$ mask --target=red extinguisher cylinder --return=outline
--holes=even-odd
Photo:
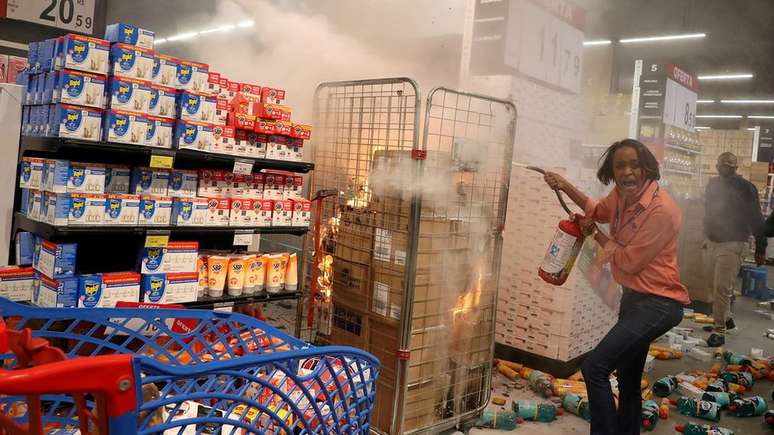
[[[538,271],[539,276],[545,281],[551,284],[559,286],[565,283],[577,258],[583,244],[584,238],[576,217],[572,220],[561,220],[554,236]]]

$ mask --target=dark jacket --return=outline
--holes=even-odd
[[[729,242],[733,241],[746,242],[751,234],[756,237],[756,254],[764,254],[767,244],[757,189],[754,185],[740,176],[736,175],[732,177],[713,177],[706,186],[705,201],[704,234],[710,240],[716,242]]]

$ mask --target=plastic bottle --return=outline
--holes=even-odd
[[[476,423],[477,427],[498,429],[503,430],[516,430],[518,417],[514,412],[505,410],[499,410],[495,408],[485,410]]]
[[[719,392],[713,392],[707,391],[701,396],[701,400],[712,402],[716,403],[720,409],[726,409],[731,402],[738,397],[735,393]]]
[[[716,403],[708,401],[694,399],[686,397],[683,397],[677,400],[671,400],[670,402],[677,407],[678,412],[683,415],[697,417],[703,419],[717,422],[720,418],[719,407]]]
[[[729,412],[738,417],[747,417],[764,415],[768,408],[765,399],[759,396],[753,396],[748,398],[738,398],[731,402],[728,408]]]
[[[723,372],[718,376],[728,383],[732,383],[740,385],[746,388],[753,386],[754,381],[751,373],[747,372]]]
[[[655,427],[658,421],[659,417],[659,406],[656,402],[652,400],[647,401],[643,402],[641,414],[641,424],[643,428],[647,431],[652,431]]]
[[[743,386],[735,383],[726,383],[727,389],[728,392],[738,394],[743,394],[746,390],[747,389]]]
[[[569,412],[582,418],[590,422],[590,409],[588,400],[576,394],[571,393],[567,393],[563,398],[562,403],[562,407]]]
[[[552,383],[554,378],[550,375],[537,370],[531,370],[526,377],[523,375],[521,376],[528,379],[531,389],[547,398],[553,396]]]
[[[722,354],[724,359],[728,364],[737,365],[746,365],[748,366],[752,364],[750,358],[742,354],[738,353],[727,351]]]
[[[710,371],[709,372],[716,375],[720,373],[721,369],[721,363],[719,362],[715,362],[710,369]]]
[[[707,386],[703,389],[709,392],[728,392],[728,389],[727,384],[724,380],[720,379],[717,379],[717,380],[707,385]]]
[[[680,433],[684,433],[686,435],[734,435],[733,431],[729,429],[713,425],[701,425],[689,422],[689,423],[676,425],[675,430]]]
[[[673,376],[667,376],[660,379],[654,383],[652,388],[655,395],[661,397],[667,397],[676,389],[677,385],[677,379]]]
[[[551,404],[538,403],[534,401],[520,400],[512,402],[512,409],[516,414],[517,416],[529,421],[550,422],[556,420],[557,411],[556,407]]]
[[[664,397],[661,401],[659,409],[659,417],[662,419],[668,419],[669,417],[670,407],[669,409],[670,404],[670,400]]]
[[[767,410],[765,414],[764,415],[764,420],[766,424],[772,428],[774,428],[774,410]]]

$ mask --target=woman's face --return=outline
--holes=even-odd
[[[644,173],[641,167],[636,150],[630,146],[625,146],[617,149],[613,156],[613,169],[614,179],[620,192],[626,197],[636,194],[642,186],[644,182]]]

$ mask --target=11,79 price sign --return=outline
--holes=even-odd
[[[7,6],[4,12],[7,18],[35,23],[86,34],[93,34],[94,28],[95,0],[7,0]]]

